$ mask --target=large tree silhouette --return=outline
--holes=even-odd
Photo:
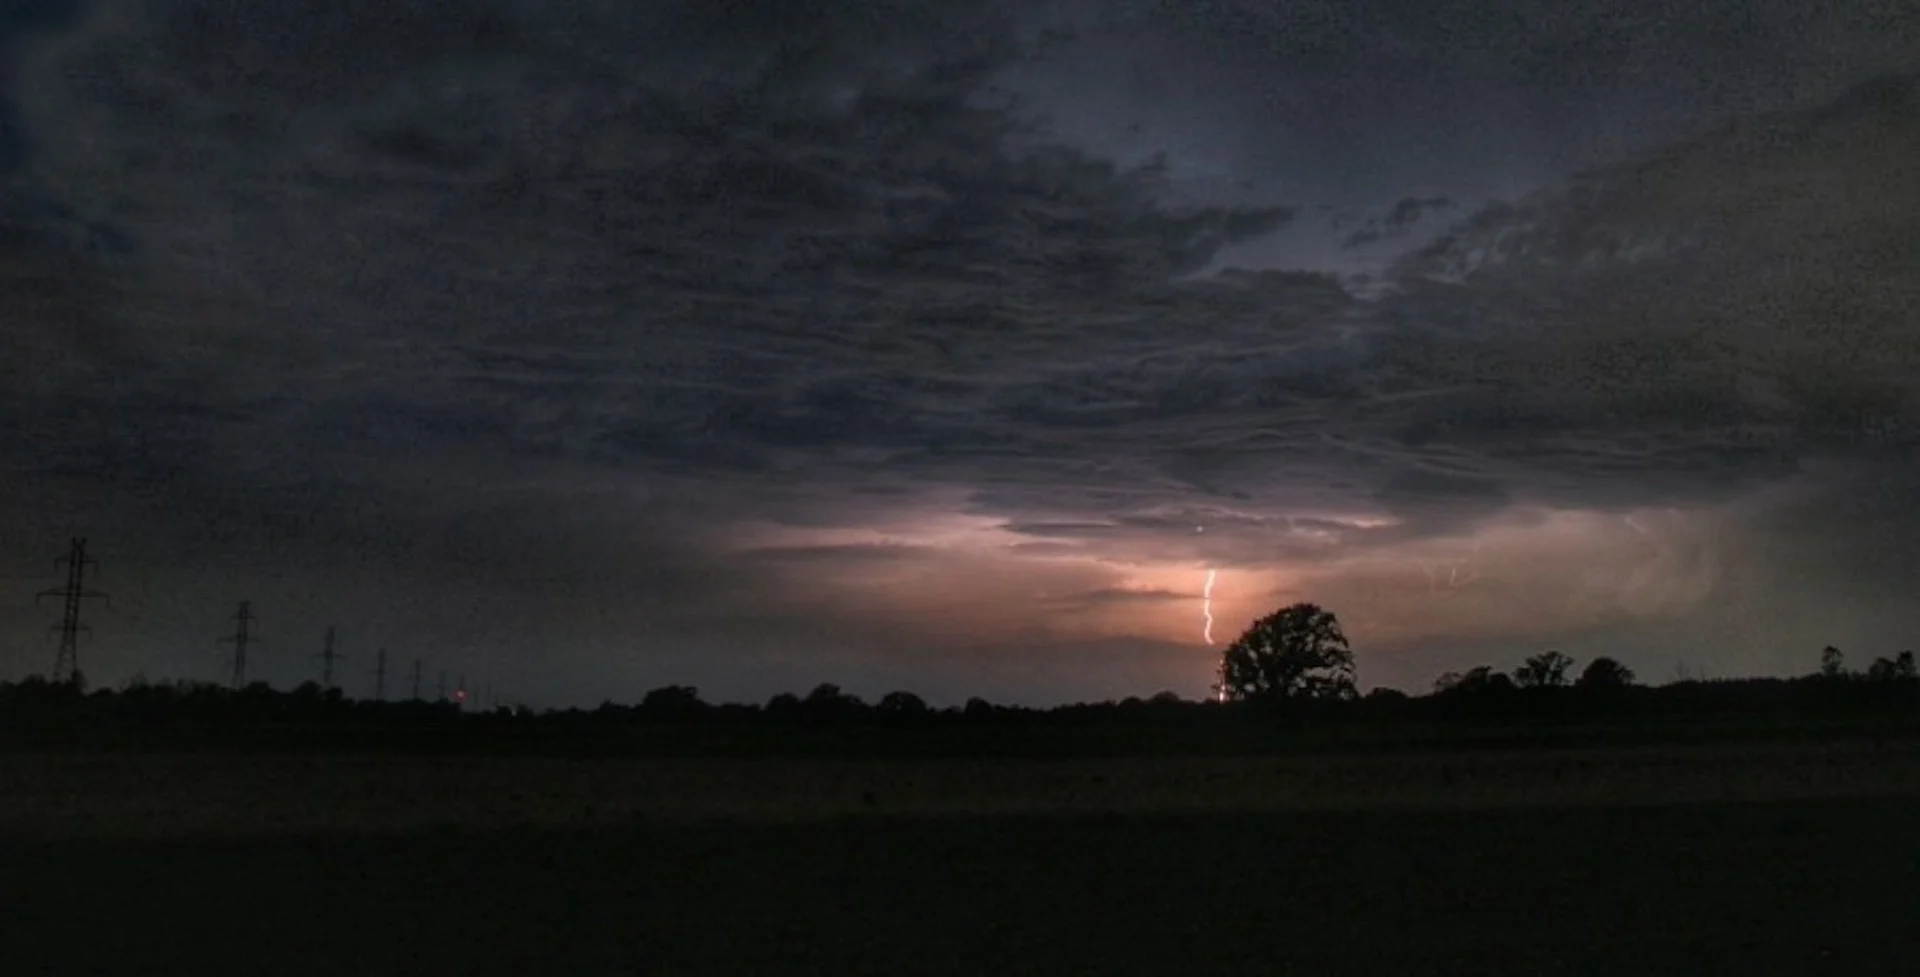
[[[1335,615],[1312,603],[1296,603],[1256,621],[1223,652],[1220,690],[1224,697],[1235,700],[1280,701],[1308,699],[1350,699],[1356,697],[1354,657]]]

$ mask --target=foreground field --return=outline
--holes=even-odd
[[[518,826],[601,827],[647,822],[785,823],[859,815],[959,818],[1032,814],[1073,815],[1569,807],[1920,795],[1920,743],[1771,745],[1261,759],[893,760],[581,759],[522,757],[355,758],[192,755],[0,756],[0,835],[21,838],[153,838],[379,832],[450,826],[489,829]]]
[[[1324,758],[1068,760],[600,760],[523,757],[0,756],[0,973],[330,975],[1179,974],[1897,974],[1920,966],[1912,899],[1920,880],[1920,747],[1869,743]]]
[[[1592,808],[1035,817],[860,817],[785,824],[703,824],[271,837],[233,840],[0,842],[0,943],[5,974],[388,975],[1122,974],[1583,975],[1621,974],[1864,975],[1913,973],[1920,957],[1912,894],[1920,889],[1920,803],[1900,799]]]

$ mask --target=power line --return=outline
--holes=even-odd
[[[109,599],[105,593],[87,589],[84,584],[85,568],[99,564],[86,556],[86,539],[71,538],[69,555],[56,564],[67,566],[68,578],[64,587],[42,591],[36,601],[51,597],[63,598],[63,622],[54,629],[61,635],[53,673],[54,681],[79,686],[82,681],[77,654],[78,638],[81,632],[91,633],[91,628],[80,622],[81,602],[87,599]]]

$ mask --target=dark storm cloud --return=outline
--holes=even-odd
[[[452,566],[526,565],[513,579],[544,580],[584,551],[620,572],[564,578],[585,591],[676,561],[635,589],[733,609],[787,568],[915,561],[921,548],[838,544],[749,548],[721,559],[708,540],[735,519],[847,527],[888,509],[954,511],[1001,521],[1023,555],[1163,554],[1247,567],[1460,534],[1519,503],[1610,509],[1723,502],[1832,453],[1882,454],[1911,446],[1915,195],[1912,79],[1888,79],[1820,108],[1742,122],[1490,207],[1488,193],[1625,144],[1615,127],[1664,93],[1685,92],[1686,119],[1644,118],[1658,132],[1819,91],[1841,71],[1807,55],[1816,39],[1862,73],[1919,48],[1862,2],[1816,23],[1782,5],[1690,7],[1657,27],[1649,4],[1389,5],[1378,16],[1351,5],[1180,4],[474,3],[314,0],[280,4],[100,2],[82,20],[28,42],[0,19],[19,84],[0,113],[0,146],[21,152],[0,193],[3,340],[0,446],[10,477],[140,484],[181,511],[301,511],[355,545]],[[1263,268],[1196,274],[1298,228],[1305,205],[1355,207],[1371,216],[1327,241],[1411,250],[1364,294],[1331,274]],[[1139,54],[1186,67],[1150,117],[1130,119],[1127,74],[1094,63]],[[1476,184],[1495,156],[1526,164]],[[554,477],[503,490],[521,468]],[[1732,65],[1713,92],[1692,82]],[[1450,102],[1397,109],[1413,93]]]
[[[0,80],[7,80],[9,90],[13,87],[8,77],[9,48],[25,40],[37,31],[59,27],[70,21],[81,10],[80,0],[20,0],[0,10]],[[0,94],[0,175],[15,169],[28,152],[27,137],[20,123],[16,108],[10,100]]]
[[[1737,373],[1699,339],[1568,352],[1576,390],[1533,390],[1520,366],[1565,292],[1412,289],[1363,308],[1328,278],[1267,272],[1172,285],[1226,243],[1280,227],[1286,208],[1175,208],[1164,176],[1049,145],[995,90],[998,71],[1019,64],[1015,37],[994,19],[953,9],[900,20],[757,7],[720,18],[675,5],[539,7],[323,4],[259,27],[226,4],[200,3],[95,35],[60,61],[88,96],[140,65],[139,91],[167,90],[173,144],[151,140],[148,186],[233,216],[206,252],[251,279],[339,304],[309,309],[284,296],[261,313],[294,314],[338,342],[333,373],[300,384],[318,405],[285,412],[300,440],[386,445],[401,452],[463,441],[520,454],[685,471],[770,472],[838,451],[929,476],[1049,495],[1124,483],[1233,498],[1268,493],[1278,457],[1297,475],[1343,469],[1400,501],[1437,466],[1479,466],[1464,479],[1512,478],[1511,465],[1436,451],[1449,445],[1500,456],[1504,445],[1624,477],[1688,464],[1656,448],[1614,454],[1607,425],[1583,433],[1604,398],[1613,428],[1638,429],[1674,420],[1724,430],[1750,420]],[[1512,241],[1520,211],[1490,210],[1426,253],[1432,261],[1475,233]],[[131,206],[93,196],[102,216],[134,226],[157,205],[134,189]],[[1574,248],[1587,213],[1616,215],[1616,202],[1595,202],[1550,226]],[[1378,220],[1382,230],[1407,226],[1439,200],[1408,197]],[[106,139],[152,135],[107,102]],[[1664,233],[1716,240],[1752,229],[1687,225]],[[134,59],[125,46],[158,35],[169,58]],[[166,247],[183,225],[153,222],[139,236]]]
[[[1454,203],[1448,197],[1405,197],[1382,214],[1366,217],[1360,227],[1347,237],[1345,246],[1351,248],[1358,247],[1405,236],[1427,214],[1451,209]]]
[[[1896,452],[1912,442],[1916,406],[1902,377],[1920,361],[1920,345],[1905,298],[1916,285],[1911,223],[1920,212],[1920,188],[1900,161],[1920,147],[1920,75],[1877,80],[1812,113],[1779,115],[1740,124],[1627,164],[1594,172],[1567,191],[1480,213],[1402,264],[1400,274],[1413,285],[1401,296],[1426,323],[1451,306],[1477,312],[1476,337],[1450,345],[1450,356],[1420,356],[1456,379],[1503,385],[1510,394],[1471,406],[1482,430],[1508,423],[1535,440],[1552,439],[1606,471],[1684,472],[1696,466],[1763,470],[1783,457],[1815,452]]]
[[[742,551],[739,555],[754,561],[800,564],[820,562],[836,565],[842,565],[877,562],[888,563],[936,557],[939,552],[936,548],[898,543],[872,543],[802,546],[770,546],[756,547]]]
[[[145,244],[277,293],[241,315],[293,318],[325,349],[291,362],[265,350],[251,368],[272,371],[310,405],[280,412],[275,427],[326,448],[345,441],[406,451],[462,439],[509,451],[695,470],[711,465],[753,472],[828,445],[936,459],[1024,458],[1057,453],[1060,439],[1020,433],[1032,422],[1073,428],[1216,407],[1241,335],[1285,314],[1274,299],[1322,311],[1339,290],[1319,281],[1253,280],[1233,299],[1184,294],[1158,283],[1201,266],[1218,245],[1277,227],[1284,208],[1164,208],[1156,169],[1129,169],[1044,144],[989,100],[991,72],[1013,55],[978,23],[952,51],[908,31],[884,56],[869,55],[821,22],[797,38],[738,19],[691,28],[728,34],[745,48],[706,52],[660,18],[575,7],[550,17],[528,10],[462,15],[458,31],[433,30],[432,5],[328,5],[253,34],[227,5],[188,4],[157,20],[104,18],[57,62],[79,86],[70,109],[125,155],[150,157],[128,187],[66,186],[91,211],[123,220]],[[1212,345],[1162,365],[1165,318],[1200,311],[1193,336]],[[697,87],[645,57],[612,59],[613,34],[649,54],[708,60]],[[368,19],[391,20],[375,50],[337,59],[327,54]],[[133,55],[156,31],[171,60]],[[41,165],[56,180],[67,157],[53,149]],[[168,91],[165,105],[111,96]],[[195,213],[229,214],[211,231]]]

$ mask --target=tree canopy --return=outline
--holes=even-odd
[[[1522,688],[1557,687],[1567,685],[1567,675],[1574,663],[1572,659],[1559,651],[1549,651],[1529,658],[1513,674],[1513,681]]]
[[[1351,699],[1356,697],[1354,656],[1335,615],[1311,603],[1296,603],[1255,621],[1223,652],[1220,691],[1226,699],[1261,701]]]
[[[1619,688],[1629,686],[1635,683],[1635,676],[1631,669],[1613,658],[1602,656],[1592,660],[1582,672],[1575,685],[1584,688]]]

